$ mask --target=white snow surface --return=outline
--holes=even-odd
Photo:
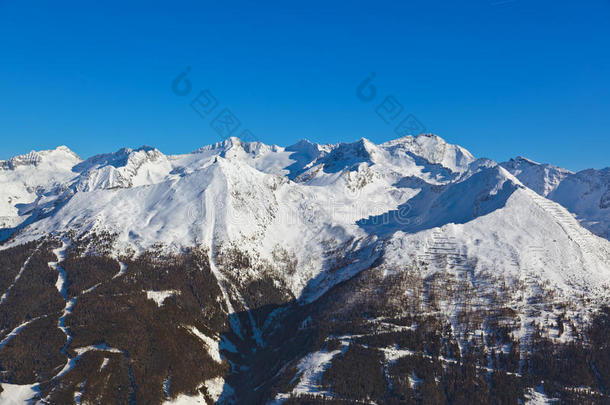
[[[573,315],[586,318],[589,309],[584,302],[607,303],[610,295],[610,168],[575,172],[519,158],[500,164],[488,159],[477,159],[462,147],[449,144],[437,136],[428,134],[401,138],[378,145],[364,139],[351,143],[320,145],[304,140],[288,147],[243,142],[234,137],[183,155],[165,155],[153,148],[123,149],[83,161],[65,147],[21,156],[0,163],[0,236],[10,233],[10,228],[18,227],[13,237],[2,248],[47,236],[109,232],[117,235],[114,247],[116,257],[132,250],[139,252],[161,244],[170,252],[197,245],[209,248],[212,259],[230,243],[275,266],[276,274],[301,301],[313,301],[334,285],[371,266],[383,266],[383,275],[418,268],[424,276],[437,272],[465,273],[481,290],[498,291],[494,279],[525,286],[509,302],[526,325],[544,322],[544,314],[528,310],[528,299],[543,285],[552,290],[556,298],[574,304]],[[298,382],[293,393],[323,393],[318,383],[323,370],[340,351],[310,353],[298,362]],[[193,326],[183,325],[204,344],[213,360],[222,363],[220,348],[235,350],[230,342],[206,335]],[[57,287],[66,301],[62,320],[75,304],[65,296],[63,271],[59,265],[66,247],[64,243],[49,266],[58,274]],[[34,387],[4,385],[0,403],[32,397]],[[203,383],[214,401],[231,395],[231,390],[220,377]],[[234,312],[228,297],[223,270],[210,262],[230,312]],[[160,306],[174,291],[146,291],[147,297]],[[205,397],[180,395],[169,404],[205,403]],[[549,399],[537,391],[530,392],[528,403],[549,403]],[[410,353],[392,348],[383,351],[389,361]],[[27,324],[20,325],[2,339],[1,346],[19,333]],[[444,303],[441,310],[452,320],[458,310]],[[116,351],[110,347],[79,347],[78,356],[89,350]],[[295,268],[284,271],[279,256],[289,258]],[[529,332],[525,325],[515,336],[525,341]],[[60,374],[70,369],[76,361],[69,357]],[[116,278],[127,273],[123,262]],[[59,321],[68,343],[71,336]],[[568,332],[559,339],[569,339]]]
[[[560,400],[556,398],[550,398],[545,394],[541,388],[537,389],[529,389],[525,396],[526,401],[525,402],[526,405],[542,405],[559,404]]]
[[[215,403],[221,396],[225,387],[225,380],[221,377],[215,377],[204,382],[204,386],[206,387],[208,393],[211,397]]]
[[[153,148],[124,149],[82,161],[65,147],[13,159],[0,164],[0,176],[3,183],[0,206],[7,227],[23,223],[6,247],[52,234],[106,232],[118,235],[114,246],[117,256],[132,249],[138,252],[159,244],[172,251],[197,245],[220,250],[231,242],[262,260],[274,263],[279,248],[297,264],[294,272],[277,272],[296,297],[311,301],[337,283],[383,259],[385,265],[400,268],[418,259],[437,237],[448,238],[460,255],[477,263],[474,270],[521,278],[532,271],[565,294],[601,294],[610,282],[610,241],[597,237],[580,225],[607,227],[607,208],[594,209],[596,202],[607,202],[606,171],[572,173],[522,159],[502,166],[488,159],[476,159],[465,148],[449,144],[436,135],[427,134],[416,137],[408,136],[377,145],[365,139],[350,143],[319,145],[305,140],[288,147],[243,142],[234,137],[183,155],[165,155]],[[576,218],[564,208],[542,196],[546,195],[578,213]],[[220,271],[213,266],[216,276],[222,281]],[[166,295],[152,295],[161,301]]]
[[[162,306],[164,301],[168,298],[174,296],[177,292],[173,290],[154,291],[150,290],[146,291],[147,297],[147,299],[152,300],[160,307]]]
[[[20,405],[24,404],[29,403],[29,400],[33,399],[39,392],[37,388],[37,384],[31,385],[18,385],[2,383],[1,385],[3,390],[0,394],[0,404],[7,405]]]
[[[292,393],[297,394],[309,394],[313,393],[318,394],[323,394],[325,393],[320,386],[322,375],[325,369],[329,366],[332,359],[339,354],[343,350],[336,350],[332,351],[321,351],[310,353],[303,358],[297,366],[298,370],[297,378],[299,378],[299,382],[293,390]]]
[[[562,181],[573,173],[571,171],[552,165],[538,163],[523,157],[518,157],[500,164],[518,178],[524,184],[541,195],[546,197],[550,193],[555,190]]]
[[[187,326],[186,328],[194,335],[200,339],[204,344],[208,351],[208,353],[212,358],[215,362],[221,363],[222,359],[220,353],[219,340],[214,339],[206,335],[193,326]]]
[[[204,382],[203,385],[206,388],[207,392],[214,403],[217,403],[218,400],[225,395],[229,395],[232,393],[232,389],[227,385],[222,377],[215,377]],[[180,394],[175,399],[164,401],[164,405],[184,405],[207,404],[207,402],[204,395],[199,393],[195,395]]]
[[[5,161],[0,161],[0,222],[0,228],[4,228],[17,226],[29,217],[36,206],[44,204],[55,199],[57,194],[63,193],[69,182],[76,175],[72,171],[73,167],[82,160],[65,146],[61,146],[56,149],[37,152],[33,151],[25,155],[19,155]]]
[[[581,224],[594,233],[610,240],[610,167],[601,170],[589,169],[575,173],[552,165],[538,163],[522,157],[519,157],[500,164],[518,178],[522,183],[539,194],[559,203],[575,215]]]
[[[568,177],[560,183],[556,189],[548,197],[557,202],[565,207],[571,212],[575,214],[577,219],[586,227],[596,234],[610,240],[610,168],[606,168],[601,170],[590,169],[582,171]]]

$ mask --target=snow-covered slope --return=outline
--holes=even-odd
[[[549,194],[549,198],[564,206],[571,212],[575,214],[577,219],[586,227],[595,233],[610,240],[610,167],[600,170],[590,169],[581,171],[565,178],[552,193]]]
[[[43,203],[49,198],[53,198],[58,194],[64,191],[70,181],[76,174],[71,169],[82,160],[65,146],[61,146],[56,149],[37,152],[33,151],[25,155],[19,155],[5,161],[0,161],[0,221],[0,228],[10,228],[18,225],[26,219],[35,205]]]
[[[154,148],[142,147],[135,150],[124,148],[114,153],[95,156],[77,165],[72,169],[80,174],[74,185],[75,191],[90,191],[100,189],[125,188],[155,183],[165,179],[171,170],[171,166],[166,156]]]
[[[519,157],[500,164],[518,178],[524,185],[540,194],[562,205],[576,217],[582,225],[594,233],[610,240],[610,167],[601,170],[589,169],[575,173],[552,165],[537,163],[523,157]]]
[[[62,387],[82,354],[71,350],[72,329],[82,328],[87,317],[100,317],[102,326],[114,323],[115,308],[138,311],[130,319],[131,324],[156,312],[180,321],[171,332],[188,344],[203,345],[213,372],[201,374],[189,387],[203,387],[191,398],[245,398],[246,393],[230,377],[248,384],[266,374],[248,375],[251,362],[281,328],[277,322],[300,322],[289,330],[297,336],[312,320],[335,322],[333,304],[343,310],[382,291],[380,300],[356,311],[360,322],[379,321],[368,318],[371,305],[389,317],[403,310],[439,317],[450,324],[461,343],[489,330],[483,321],[473,327],[463,319],[482,310],[510,312],[510,323],[502,333],[523,345],[537,333],[534,323],[550,330],[565,316],[574,316],[573,334],[558,333],[557,342],[570,341],[610,296],[609,169],[576,173],[520,158],[500,164],[488,159],[476,159],[467,150],[428,133],[417,137],[408,136],[377,145],[364,138],[352,143],[321,145],[304,140],[288,147],[243,142],[234,137],[183,155],[165,155],[155,148],[124,149],[82,160],[64,147],[1,161],[3,241],[0,251],[53,244],[45,249],[52,254],[61,245],[67,257],[32,260],[33,265],[51,267],[67,281],[61,285],[81,291],[71,298],[64,287],[54,299],[61,309],[71,302],[70,311],[56,321],[68,341],[61,350],[69,367],[51,380]],[[316,382],[334,356],[343,356],[357,334],[342,336],[334,349],[313,348],[293,365],[301,380],[297,393],[315,393]],[[185,389],[172,394],[172,373],[188,381],[163,358],[154,360],[174,371],[157,370],[155,377],[166,399],[187,398]],[[27,258],[6,279],[9,304],[19,299],[20,280],[33,280],[27,271],[33,253],[28,251]],[[104,329],[90,334],[76,331],[74,339],[92,338],[82,347],[97,347],[112,330]],[[106,353],[101,364],[131,364],[122,348]],[[381,351],[389,356],[386,368],[407,352],[386,346]],[[8,333],[30,321],[30,308],[23,319],[6,319]],[[114,336],[107,348],[132,344],[128,335]],[[161,328],[152,330],[155,342],[165,342],[168,332],[155,335]],[[262,384],[271,381],[288,369],[276,369]],[[42,392],[55,395],[55,389],[41,384]],[[351,283],[359,283],[353,293],[343,291]],[[230,372],[220,368],[230,358]],[[78,316],[82,318],[69,326],[63,324]],[[279,391],[278,401],[291,393]],[[170,338],[167,350],[174,350]]]
[[[417,235],[426,230],[450,224],[465,224],[490,214],[511,218],[508,202],[523,184],[544,195],[553,189],[552,197],[567,207],[588,214],[589,222],[594,208],[596,213],[608,208],[602,204],[609,188],[607,172],[583,172],[574,177],[567,171],[547,165],[540,165],[522,158],[499,165],[490,160],[476,159],[464,148],[449,144],[436,135],[400,138],[377,146],[365,138],[349,144],[318,145],[302,141],[288,148],[245,142],[232,138],[185,155],[166,156],[154,148],[122,149],[114,153],[99,155],[83,161],[64,148],[11,159],[1,174],[6,176],[7,190],[22,189],[40,190],[37,199],[29,202],[30,211],[13,197],[4,201],[6,213],[21,213],[20,220],[35,207],[40,208],[27,227],[18,231],[12,244],[68,232],[116,234],[115,249],[142,251],[159,244],[174,250],[199,244],[209,246],[234,242],[268,260],[277,246],[287,249],[300,263],[298,271],[285,280],[298,297],[309,283],[318,287],[319,277],[326,280],[324,252],[329,243],[362,254],[361,265],[366,265],[379,238],[387,238],[399,232]],[[490,226],[486,231],[496,239],[511,240],[518,234],[520,242],[536,223],[530,223],[508,235],[509,227]],[[549,230],[548,222],[562,221],[548,212],[540,217],[539,228]],[[360,268],[356,266],[343,275],[327,282],[325,289]],[[563,228],[558,226],[554,240],[561,237]],[[601,227],[607,217],[601,216],[596,224]],[[527,197],[519,199],[527,210]],[[521,247],[511,246],[511,250],[522,251]]]
[[[542,196],[546,196],[550,193],[555,190],[562,180],[569,176],[572,172],[562,168],[547,164],[541,164],[523,157],[518,157],[500,164],[518,178],[524,184]]]

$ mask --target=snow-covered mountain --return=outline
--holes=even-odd
[[[535,391],[545,374],[525,378],[525,370],[539,368],[533,349],[543,344],[560,345],[597,338],[586,334],[610,296],[610,212],[609,169],[574,172],[520,158],[500,164],[469,153],[433,134],[405,137],[377,145],[365,139],[350,143],[320,145],[304,140],[288,148],[232,138],[182,155],[166,155],[154,148],[123,149],[83,160],[65,147],[16,157],[0,163],[2,237],[0,289],[4,292],[0,305],[0,363],[5,389],[59,403],[68,398],[94,402],[218,401],[239,403],[313,401],[309,393],[342,400],[390,403],[396,398],[425,395],[423,380],[435,386],[441,377],[424,377],[422,365],[429,360],[436,367],[463,367],[460,357],[477,371],[464,380],[478,386],[497,361],[517,355],[517,366],[497,366],[504,379],[518,378],[520,388],[507,390],[525,400],[530,397],[581,395],[574,387],[588,387],[594,396],[605,392],[604,367],[597,364],[598,382],[568,384],[556,375],[543,393]],[[370,386],[353,398],[336,377],[349,374],[348,360],[361,358],[378,366],[384,388]],[[454,352],[434,352],[432,334]],[[468,358],[474,348],[485,351],[487,358]],[[497,400],[497,384],[484,398]],[[582,357],[595,360],[595,351]],[[422,364],[403,363],[417,358]]]
[[[546,197],[550,193],[555,190],[560,183],[567,177],[573,173],[567,170],[551,165],[538,163],[523,157],[518,157],[500,164],[518,178],[524,184],[541,195]]]
[[[72,168],[82,160],[65,146],[61,146],[54,150],[37,152],[33,151],[25,155],[19,155],[5,161],[0,161],[0,182],[2,186],[0,190],[0,227],[7,228],[15,226],[27,219],[31,211],[32,204],[43,203],[49,196],[54,197],[63,191],[63,187],[73,178]]]
[[[582,224],[593,232],[610,240],[610,168],[606,168],[601,170],[590,169],[581,171],[569,176],[559,184],[559,185],[548,197],[557,202],[565,207],[571,212],[575,214]]]
[[[610,240],[610,167],[601,170],[589,169],[574,173],[552,165],[536,163],[523,157],[519,157],[500,164],[518,178],[523,184],[540,194],[560,204],[571,212],[578,219],[581,224],[594,233]]]

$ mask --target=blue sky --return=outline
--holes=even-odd
[[[567,1],[505,0],[455,1],[293,2],[155,2],[12,2],[0,0],[0,160],[34,149],[46,149],[65,144],[84,157],[128,146],[152,145],[167,153],[186,152],[221,139],[209,123],[227,107],[241,123],[235,134],[247,128],[262,142],[289,145],[304,137],[316,142],[349,142],[365,137],[377,143],[397,137],[394,131],[396,121],[387,124],[375,111],[388,95],[403,107],[397,121],[411,113],[429,131],[469,149],[474,154],[500,161],[519,155],[577,170],[610,166],[610,1]],[[200,116],[189,105],[206,88],[218,103],[208,116]],[[356,87],[373,72],[377,98],[367,103],[356,97]],[[188,65],[191,90],[185,97],[172,92],[172,82]]]

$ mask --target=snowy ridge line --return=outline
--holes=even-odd
[[[370,307],[382,314],[432,315],[450,329],[458,345],[501,328],[524,354],[533,332],[532,323],[540,324],[544,336],[561,343],[578,334],[583,321],[594,307],[606,303],[610,274],[610,243],[591,236],[563,208],[531,193],[516,177],[490,160],[479,160],[433,136],[403,138],[380,145],[364,140],[325,147],[302,143],[293,148],[269,148],[261,144],[246,144],[233,139],[195,154],[166,156],[151,148],[123,150],[70,166],[62,176],[38,176],[36,200],[28,201],[30,194],[17,190],[6,195],[29,206],[14,213],[15,204],[1,205],[4,190],[0,190],[0,220],[23,221],[31,213],[47,213],[33,217],[5,246],[46,235],[74,237],[53,251],[58,260],[49,262],[50,272],[58,272],[55,286],[65,303],[56,325],[66,337],[59,366],[47,372],[56,388],[72,377],[69,372],[86,351],[107,350],[98,357],[116,359],[119,349],[87,347],[72,349],[78,339],[66,325],[75,305],[95,304],[104,282],[113,286],[113,295],[127,295],[127,263],[149,252],[184,254],[191,249],[209,249],[209,272],[199,256],[194,261],[212,284],[218,311],[204,313],[201,323],[186,322],[182,325],[200,339],[213,359],[239,378],[254,377],[251,385],[269,389],[255,378],[253,360],[274,351],[275,347],[257,348],[275,342],[283,324],[282,308],[289,317],[292,301],[308,305],[330,291],[328,297],[334,298],[333,286],[348,280],[336,308],[358,303],[376,299],[375,291],[389,294]],[[80,293],[67,290],[72,268],[61,268],[70,242],[79,254],[100,254],[116,260],[100,280],[96,277]],[[326,391],[317,381],[332,358],[324,360],[338,345],[304,354],[304,348],[286,364],[303,366],[294,385],[304,392]],[[172,283],[145,287],[145,296],[161,306],[177,287]],[[222,319],[222,332],[236,342],[235,357],[222,349],[230,346],[215,326],[204,326],[209,314]],[[381,347],[386,362],[413,352],[395,347]],[[167,379],[166,397],[177,380],[175,371],[158,370],[159,383]],[[269,315],[263,311],[277,291],[287,302]],[[381,323],[378,329],[400,332],[412,328]],[[225,381],[205,381],[204,386],[222,390]],[[74,387],[75,395],[92,387],[96,378],[91,374],[88,387]],[[132,368],[137,362],[128,360],[132,395],[135,382]],[[23,165],[7,182],[22,180],[15,175],[26,172]],[[43,158],[35,173],[46,174]],[[145,310],[160,310],[148,301]],[[457,357],[451,349],[444,362]],[[488,371],[486,357],[479,366]],[[363,271],[362,279],[349,280]],[[251,387],[246,383],[237,394]],[[102,297],[112,304],[114,297]]]

